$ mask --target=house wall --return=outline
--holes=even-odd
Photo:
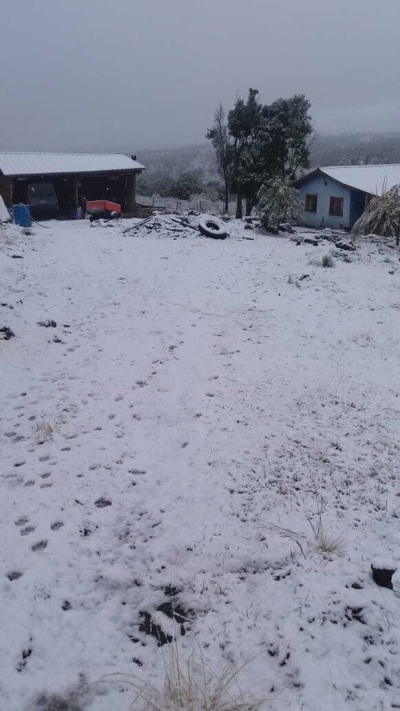
[[[327,176],[317,175],[312,177],[300,187],[299,191],[300,195],[300,199],[303,205],[302,220],[306,226],[317,228],[323,228],[327,227],[340,229],[341,228],[350,228],[351,189],[346,187],[335,181]],[[329,216],[330,197],[343,198],[343,216],[339,217]],[[318,195],[317,209],[317,213],[307,212],[304,210],[306,194],[313,194]]]

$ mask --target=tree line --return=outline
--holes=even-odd
[[[190,200],[192,195],[206,192],[209,186],[204,182],[201,171],[185,171],[180,176],[175,179],[168,173],[156,171],[145,173],[140,178],[138,189],[140,194],[148,196],[157,195],[161,197],[174,197],[180,200]]]
[[[242,218],[244,202],[246,215],[250,215],[255,205],[261,200],[265,201],[265,194],[273,192],[274,184],[280,193],[284,192],[293,199],[290,189],[300,172],[309,167],[309,145],[313,130],[310,112],[311,104],[304,95],[299,94],[287,99],[279,99],[269,105],[263,105],[260,100],[258,90],[250,88],[246,102],[241,98],[237,99],[233,108],[227,114],[221,104],[216,110],[212,127],[207,132],[206,137],[211,141],[216,153],[219,174],[223,182],[224,190],[224,211],[227,212],[231,194],[236,195],[236,218]]]

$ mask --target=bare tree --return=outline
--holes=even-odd
[[[228,213],[230,192],[231,171],[233,156],[232,146],[230,140],[226,116],[222,104],[215,111],[213,127],[206,132],[206,138],[210,140],[215,150],[217,159],[218,171],[224,183],[224,214]]]

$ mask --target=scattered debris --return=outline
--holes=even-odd
[[[57,322],[53,320],[45,320],[43,321],[39,321],[37,322],[39,326],[46,328],[50,328],[49,327],[53,328],[57,327]]]
[[[344,239],[341,239],[335,242],[335,244],[336,248],[348,251],[355,251],[356,247],[354,243]]]
[[[198,233],[197,227],[192,224],[188,216],[168,215],[169,216],[159,215],[155,215],[135,224],[131,227],[124,230],[124,233],[133,234],[140,236],[146,236],[150,233],[156,233],[166,237],[177,237],[175,236],[187,237],[190,233],[194,231]]]

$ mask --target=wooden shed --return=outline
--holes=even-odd
[[[0,152],[0,192],[6,205],[10,210],[13,204],[28,202],[29,186],[38,183],[51,183],[55,188],[61,215],[73,217],[77,207],[81,206],[85,200],[107,199],[120,204],[124,213],[134,214],[136,204],[136,177],[145,168],[132,157],[122,154],[76,154],[52,153]]]

